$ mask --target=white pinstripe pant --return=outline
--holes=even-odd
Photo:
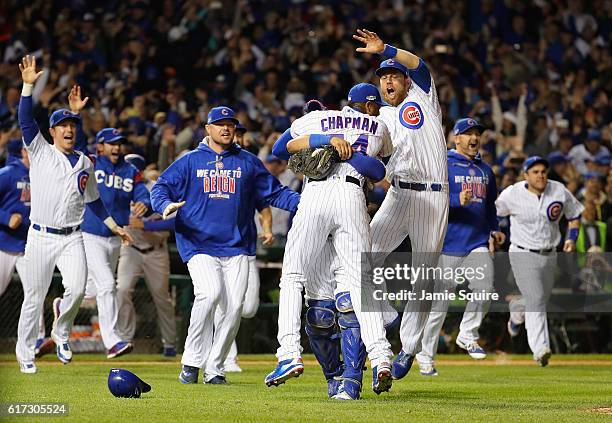
[[[259,294],[260,286],[259,269],[257,268],[255,256],[248,256],[248,277],[247,288],[241,314],[241,318],[249,319],[254,317],[257,312],[259,305]],[[236,363],[238,353],[236,343],[234,338],[224,363]],[[219,326],[221,317],[221,312],[220,307],[216,309],[214,322],[215,328]]]
[[[93,284],[95,288],[101,336],[106,349],[110,349],[116,344],[122,341],[116,329],[118,310],[117,305],[115,276],[121,244],[119,236],[104,237],[84,232],[83,237],[87,261],[88,273],[88,285]]]
[[[182,358],[182,364],[205,369],[205,380],[209,380],[218,375],[223,376],[222,366],[239,328],[241,313],[247,287],[248,271],[248,260],[246,255],[241,255],[230,257],[215,257],[203,254],[199,254],[192,257],[187,264],[193,283],[195,297],[191,313],[190,324],[185,344],[185,348]],[[221,310],[220,322],[213,332],[214,315],[217,307]]]
[[[455,269],[459,267],[474,269],[478,267],[483,270],[485,276],[481,279],[475,278],[469,281],[469,288],[474,292],[493,292],[493,261],[486,247],[480,247],[473,250],[466,256],[453,256],[445,254],[440,255],[439,266],[443,269]],[[449,306],[450,300],[433,300],[432,308],[425,326],[420,352],[416,356],[418,363],[433,364],[438,344],[439,337]],[[471,300],[467,305],[463,315],[457,339],[461,339],[466,343],[477,341],[479,337],[478,331],[490,304],[490,300]],[[436,280],[435,292],[444,292],[445,288],[449,292],[454,292],[456,285],[453,280]]]
[[[361,326],[363,340],[373,365],[381,361],[389,359],[391,355],[390,346],[386,336],[380,303],[374,301],[371,293],[374,288],[371,276],[371,263],[362,260],[362,254],[371,251],[371,241],[369,223],[363,190],[356,185],[340,179],[330,179],[326,181],[309,182],[303,191],[299,207],[288,236],[283,262],[283,273],[281,279],[281,294],[286,294],[279,302],[279,330],[278,339],[280,346],[276,354],[279,360],[299,357],[301,353],[299,338],[301,303],[301,289],[305,286],[310,290],[307,280],[309,268],[314,267],[316,261],[322,258],[322,252],[330,234],[332,238],[331,242],[339,260],[339,267],[344,273],[342,277],[352,297],[354,309]]]
[[[383,260],[383,256],[395,250],[408,235],[410,239],[412,247],[412,267],[424,266],[428,267],[437,265],[438,258],[435,253],[439,253],[442,248],[448,222],[449,198],[447,191],[418,191],[398,188],[391,186],[379,210],[375,215],[371,223],[372,231],[372,251],[384,254],[377,255],[377,260]],[[415,355],[420,349],[423,332],[431,307],[431,301],[412,300],[407,302],[402,318],[400,333],[402,348],[408,354]],[[433,291],[433,281],[421,278],[414,282],[413,289],[419,298],[422,290]],[[382,262],[376,262],[375,266],[381,266]]]
[[[10,283],[14,269],[16,268],[21,280],[23,280],[24,271],[23,264],[23,259],[24,255],[21,253],[14,253],[0,250],[0,296],[4,293]],[[37,339],[45,339],[45,330],[44,311],[41,307],[41,311],[39,321],[39,329]]]
[[[47,292],[49,288],[55,266],[59,268],[65,289],[60,306],[60,315],[53,330],[54,334],[62,342],[68,342],[73,323],[83,298],[87,275],[86,260],[82,234],[79,230],[69,235],[57,235],[38,231],[30,228],[28,235],[23,263],[22,282],[24,289],[24,301],[22,305],[18,328],[18,336],[16,348],[16,355],[19,362],[32,362],[34,358],[34,350],[37,334],[39,330],[39,318]]]

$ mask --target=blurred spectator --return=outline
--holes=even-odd
[[[579,253],[585,253],[593,246],[597,246],[603,251],[607,251],[607,224],[598,219],[597,214],[597,206],[592,200],[586,200],[584,203],[585,208],[582,214],[581,221],[581,225],[578,238],[576,244],[576,251]]]

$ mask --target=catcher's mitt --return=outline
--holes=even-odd
[[[293,155],[288,162],[288,166],[293,172],[302,174],[311,179],[317,180],[327,177],[335,164],[341,161],[340,156],[336,149],[331,145],[327,145],[317,148],[310,148],[301,150]]]

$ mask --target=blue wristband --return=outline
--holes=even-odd
[[[317,148],[330,143],[332,136],[330,135],[318,134],[314,134],[309,136],[309,146],[312,148]]]
[[[576,242],[577,239],[579,234],[579,229],[575,228],[571,228],[568,232],[567,240],[571,240],[575,242]]]
[[[384,49],[381,55],[384,60],[394,58],[397,54],[397,48],[393,46],[386,44],[385,45]]]

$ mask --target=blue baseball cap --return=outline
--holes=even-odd
[[[115,128],[105,128],[101,130],[96,134],[96,143],[114,143],[124,141],[125,137],[121,134],[119,130]]]
[[[532,156],[528,158],[524,161],[523,167],[523,171],[526,172],[532,167],[537,164],[543,164],[547,169],[549,166],[549,162],[545,159],[540,156]]]
[[[129,154],[124,157],[124,160],[132,165],[142,172],[144,169],[146,165],[146,161],[144,157],[138,154]]]
[[[469,118],[464,118],[457,120],[453,128],[453,134],[458,135],[462,134],[468,131],[469,129],[474,128],[478,129],[481,134],[485,128],[477,122],[475,119],[467,117]]]
[[[395,69],[399,71],[405,75],[405,76],[409,76],[409,72],[408,68],[394,59],[388,59],[380,63],[379,68],[375,72],[376,75],[380,77],[386,69]]]
[[[610,165],[612,161],[612,157],[609,153],[604,152],[597,154],[595,157],[595,163],[598,165],[604,166],[608,166]]]
[[[49,119],[49,127],[52,128],[59,124],[61,122],[65,120],[70,119],[78,122],[82,121],[78,113],[73,113],[67,109],[59,109],[52,113]]]
[[[382,99],[377,87],[371,84],[367,83],[359,83],[351,88],[348,94],[348,101],[356,103],[365,103],[369,101],[373,101],[380,106],[384,106],[387,104],[382,101]]]
[[[583,176],[585,180],[587,180],[595,178],[599,179],[603,177],[604,176],[600,173],[598,172],[588,172],[583,175]]]
[[[19,140],[11,140],[7,143],[6,150],[8,155],[17,156],[17,157],[21,157],[21,151],[23,147],[23,143],[22,140],[17,139]]]
[[[225,106],[213,107],[210,111],[209,110],[207,124],[212,124],[218,121],[225,120],[232,120],[237,126],[240,122],[235,117],[235,112],[230,108]]]
[[[236,125],[236,129],[237,133],[238,131],[243,132],[247,132],[247,128],[239,122]]]
[[[110,370],[108,380],[108,387],[110,391],[115,397],[134,398],[139,398],[143,392],[144,393],[151,391],[151,386],[142,380],[133,373],[125,369],[114,368]]]
[[[553,166],[558,164],[567,162],[568,160],[567,156],[562,153],[559,151],[555,151],[551,153],[547,156],[547,160],[550,166]]]
[[[591,140],[600,141],[602,138],[601,133],[599,130],[595,129],[592,129],[588,131],[587,139],[588,141]]]

